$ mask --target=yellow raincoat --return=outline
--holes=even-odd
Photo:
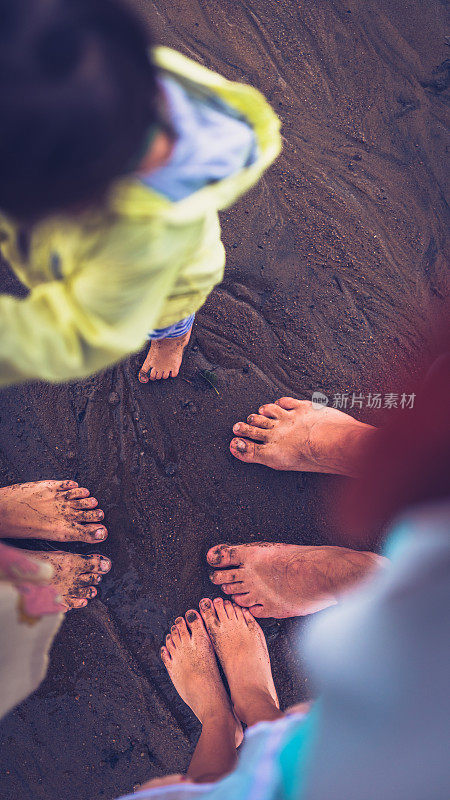
[[[103,211],[75,218],[51,217],[32,228],[26,254],[19,245],[19,231],[14,222],[0,215],[0,247],[18,277],[31,291],[24,300],[0,295],[0,383],[4,385],[31,379],[65,381],[86,376],[106,367],[142,347],[148,330],[168,326],[196,311],[223,276],[225,258],[217,212],[231,204],[255,183],[280,152],[279,120],[261,94],[254,88],[228,80],[168,48],[160,47],[152,51],[156,66],[181,82],[192,83],[213,94],[244,115],[253,128],[260,152],[255,163],[224,179],[200,189],[181,201],[173,202],[132,177],[116,181]]]

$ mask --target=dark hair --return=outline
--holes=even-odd
[[[24,222],[34,222],[51,214],[84,207],[101,200],[111,182],[119,176],[132,171],[132,163],[143,152],[147,135],[158,120],[158,96],[155,68],[149,59],[149,36],[133,14],[116,0],[0,0],[0,209]]]

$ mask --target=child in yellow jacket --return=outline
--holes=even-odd
[[[231,82],[168,48],[148,49],[148,38],[135,18],[116,0],[19,0],[6,4],[0,40],[0,245],[2,253],[30,293],[25,299],[0,295],[0,383],[9,384],[35,378],[58,382],[81,377],[111,365],[151,340],[151,347],[138,377],[142,380],[176,377],[195,313],[223,275],[225,257],[217,214],[253,186],[280,151],[279,121],[261,94],[249,86]]]

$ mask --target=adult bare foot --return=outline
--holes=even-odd
[[[182,699],[191,709],[202,724],[212,718],[220,717],[231,727],[235,737],[236,748],[241,742],[243,737],[242,728],[232,711],[229,699],[219,673],[217,662],[211,642],[200,615],[194,610],[189,610],[184,617],[177,618],[166,638],[166,644],[161,650],[161,657],[175,688]]]
[[[359,421],[336,409],[325,407],[317,408],[309,401],[302,401],[284,396],[272,404],[267,404],[258,409],[258,414],[249,415],[246,423],[238,422],[233,427],[233,432],[239,436],[230,442],[230,451],[238,459],[247,463],[259,463],[278,470],[321,472],[348,475],[358,475],[358,464],[367,441],[376,429]]]
[[[254,617],[266,617],[283,618],[306,615],[336,604],[341,594],[388,560],[373,553],[356,551],[344,547],[326,546],[301,546],[261,542],[234,546],[223,544],[211,548],[207,554],[208,563],[216,569],[210,576],[213,584],[220,585],[225,594],[231,595],[236,604],[249,608]]]
[[[50,564],[53,568],[53,575],[49,584],[56,590],[62,599],[62,603],[68,608],[80,608],[86,606],[89,600],[95,597],[97,593],[95,586],[99,584],[102,578],[111,568],[111,563],[109,559],[99,554],[83,555],[78,555],[60,551],[45,552],[41,551],[27,551],[35,560]]]
[[[192,327],[184,334],[175,338],[169,338],[152,341],[150,349],[138,375],[138,378],[141,383],[146,383],[150,380],[166,379],[170,377],[177,377],[181,365],[184,351],[189,341],[191,334]]]
[[[268,652],[264,635],[260,627],[248,609],[243,609],[227,600],[205,598],[200,601],[200,611],[213,646],[223,668],[227,679],[235,712],[239,719],[248,726],[256,722],[280,717],[279,703],[273,680]]]
[[[97,498],[91,497],[88,489],[79,487],[75,481],[46,480],[42,481],[24,483],[0,488],[0,537],[25,539],[29,538],[63,541],[96,542],[104,540],[107,536],[107,531],[104,525],[98,524],[104,517],[104,512],[98,508]]]

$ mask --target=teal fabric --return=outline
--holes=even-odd
[[[289,739],[281,751],[279,757],[281,777],[281,797],[285,800],[302,800],[307,782],[308,767],[317,737],[320,718],[320,700],[317,700],[310,712],[299,722],[295,731],[290,731]]]

